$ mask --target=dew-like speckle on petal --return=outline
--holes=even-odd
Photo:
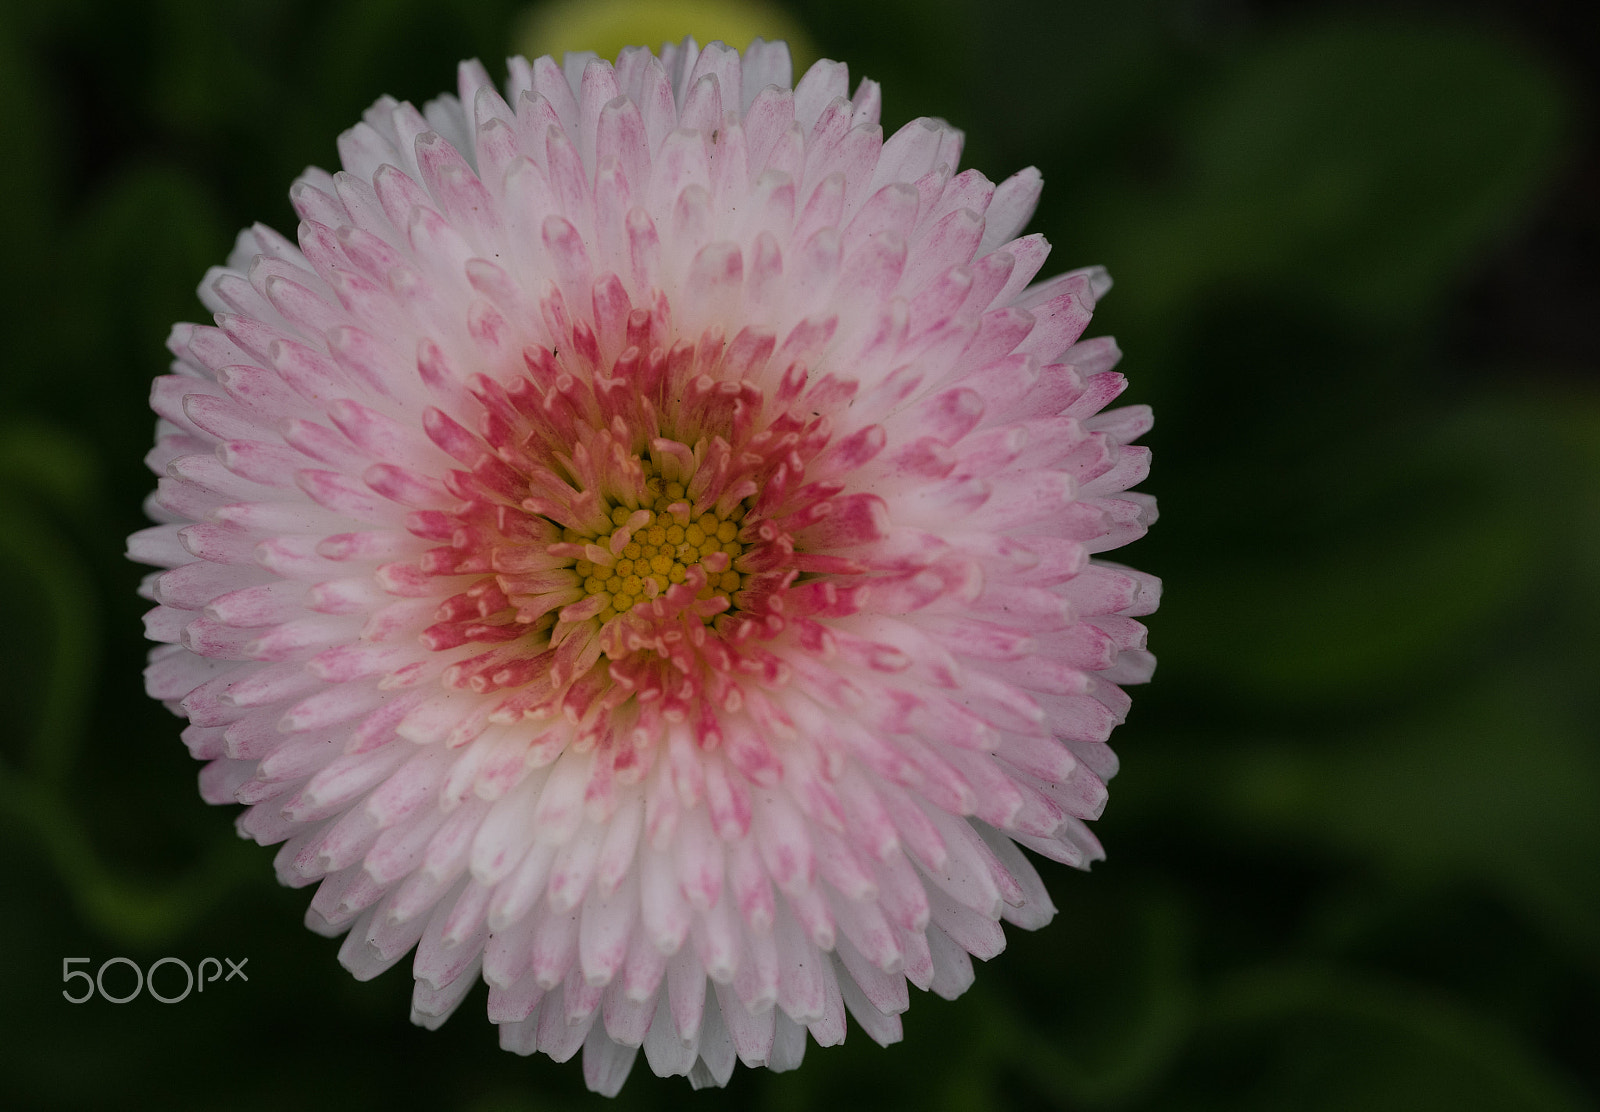
[[[414,1022],[437,1027],[482,977],[504,1048],[580,1060],[591,1089],[615,1094],[640,1055],[654,1072],[721,1086],[736,1064],[794,1069],[809,1040],[832,1046],[853,1022],[880,1044],[898,1040],[911,986],[954,997],[1004,945],[1002,923],[1037,930],[1055,910],[1025,850],[1082,868],[1103,855],[1091,830],[1117,762],[1106,741],[1154,665],[1139,618],[1156,609],[1158,580],[1097,556],[1139,537],[1156,515],[1152,498],[1129,490],[1146,476],[1147,407],[1105,408],[1124,390],[1112,341],[1079,339],[1109,281],[1097,268],[1036,281],[1048,248],[1023,230],[1041,190],[1032,168],[997,184],[958,166],[962,134],[926,118],[882,137],[877,86],[820,61],[791,88],[785,48],[757,41],[745,54],[688,40],[655,53],[512,60],[503,92],[476,62],[461,65],[457,91],[421,108],[381,98],[339,142],[341,172],[308,171],[292,188],[299,244],[257,225],[199,291],[216,324],[175,327],[172,373],[155,383],[154,525],[130,539],[131,558],[151,565],[148,691],[183,717],[206,801],[244,804],[239,831],[277,852],[282,883],[315,887],[307,924],[343,940],[339,961],[365,980],[412,956]]]

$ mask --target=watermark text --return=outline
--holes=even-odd
[[[208,984],[250,979],[244,968],[249,959],[204,957],[194,969],[178,957],[162,957],[143,969],[130,958],[118,956],[104,960],[95,972],[73,966],[91,964],[94,959],[87,957],[63,958],[63,983],[72,987],[62,989],[62,996],[71,1004],[84,1004],[97,997],[111,1004],[127,1004],[144,992],[162,1004],[174,1004],[186,999],[193,991],[203,992]],[[162,988],[157,990],[156,973],[168,967],[173,967],[162,975]],[[123,965],[132,973],[132,987],[129,991],[129,973],[120,970]],[[177,992],[180,975],[182,979],[182,990]]]

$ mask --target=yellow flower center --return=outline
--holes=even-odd
[[[698,599],[726,598],[733,607],[736,593],[748,585],[749,576],[733,567],[745,548],[736,540],[745,509],[738,505],[724,518],[713,509],[696,516],[687,498],[685,484],[678,482],[661,483],[652,464],[645,461],[647,500],[638,510],[616,505],[609,512],[612,528],[609,532],[587,533],[564,528],[562,541],[585,546],[585,558],[576,559],[573,569],[581,579],[586,598],[600,596],[604,605],[597,616],[602,623],[666,592],[672,585],[685,582],[694,567],[702,567],[707,582],[698,592]]]

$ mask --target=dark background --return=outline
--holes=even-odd
[[[918,994],[901,1045],[883,1051],[857,1032],[787,1076],[739,1070],[727,1091],[692,1097],[703,1108],[1106,1109],[1579,1109],[1600,1099],[1600,378],[1600,167],[1594,128],[1599,4],[1524,2],[1366,4],[1179,0],[1061,3],[1044,0],[793,0],[788,8],[819,52],[883,82],[887,125],[940,114],[968,132],[967,161],[995,178],[1037,163],[1048,185],[1035,224],[1056,246],[1048,271],[1104,262],[1119,283],[1091,329],[1120,337],[1133,401],[1153,403],[1160,525],[1125,558],[1167,578],[1167,600],[1150,625],[1162,668],[1116,737],[1124,765],[1100,831],[1111,856],[1089,876],[1044,864],[1061,916],[980,970],[976,987],[954,1005]],[[422,101],[453,85],[456,60],[480,55],[498,75],[523,9],[507,0],[9,0],[0,10],[0,820],[1,1102],[10,1107],[558,1109],[594,1105],[577,1067],[501,1053],[478,991],[439,1033],[409,1026],[406,971],[358,985],[299,921],[310,893],[275,886],[267,852],[233,839],[229,812],[200,802],[175,719],[142,695],[139,572],[120,555],[153,480],[140,464],[154,423],[144,401],[170,322],[199,315],[194,286],[249,221],[294,230],[285,190],[305,164],[334,165],[334,139],[379,92]],[[248,958],[249,982],[218,983],[176,1005],[63,1001],[62,958],[124,956],[145,967],[163,956]],[[616,1108],[691,1100],[685,1080],[655,1080],[642,1060]],[[132,974],[113,966],[106,986],[125,993]]]

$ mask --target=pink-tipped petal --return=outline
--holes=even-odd
[[[1155,667],[1141,619],[1159,604],[1159,579],[1097,558],[1150,527],[1148,407],[1107,408],[1126,388],[1113,341],[1081,337],[1110,279],[1096,267],[1037,281],[1049,245],[1024,231],[1043,184],[1031,167],[999,182],[960,167],[961,132],[924,117],[883,138],[881,89],[824,60],[794,81],[786,46],[757,40],[743,53],[690,39],[654,52],[512,60],[504,97],[478,62],[462,63],[454,92],[419,109],[385,97],[337,141],[342,172],[308,171],[292,188],[299,243],[257,225],[201,286],[218,327],[179,325],[169,337],[174,372],[155,380],[154,525],[129,538],[129,557],[159,569],[146,577],[149,693],[184,716],[204,800],[242,806],[237,832],[277,850],[279,880],[316,889],[305,922],[343,940],[338,961],[365,980],[413,955],[412,1021],[437,1028],[483,978],[503,1048],[581,1061],[589,1088],[614,1096],[638,1060],[698,1087],[726,1085],[738,1061],[782,1072],[855,1026],[884,1046],[900,1039],[911,986],[954,998],[1005,945],[1003,926],[1043,928],[1056,910],[1028,851],[1079,869],[1104,856],[1091,830],[1118,764],[1106,741]]]

